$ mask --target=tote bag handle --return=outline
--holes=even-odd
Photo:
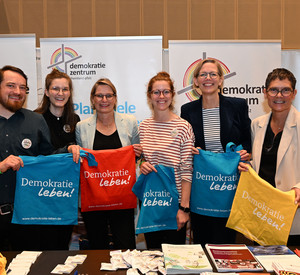
[[[228,142],[226,146],[226,152],[235,152],[239,151],[243,149],[242,145],[234,145],[236,144],[232,142]]]

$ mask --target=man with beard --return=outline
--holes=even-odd
[[[19,225],[11,223],[16,181],[16,172],[23,164],[23,160],[17,155],[27,155],[32,156],[53,154],[53,148],[51,144],[49,129],[42,115],[38,114],[26,109],[22,108],[28,92],[27,77],[21,69],[11,66],[4,66],[0,71],[0,170],[0,250],[39,250],[39,227],[34,225]],[[68,151],[73,153],[73,157],[74,161],[78,162],[79,154],[79,146],[73,145],[68,147]],[[67,152],[66,147],[59,152]]]

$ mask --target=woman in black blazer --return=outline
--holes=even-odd
[[[222,68],[218,62],[214,59],[204,59],[199,63],[194,72],[194,87],[201,95],[198,100],[185,104],[181,107],[181,117],[185,119],[192,125],[195,136],[195,143],[194,154],[200,153],[196,148],[216,152],[225,152],[226,144],[231,141],[237,145],[242,144],[244,149],[240,151],[241,160],[248,160],[251,149],[251,128],[250,130],[251,121],[248,115],[248,106],[245,99],[228,97],[221,95],[222,91],[224,78]],[[236,235],[234,230],[226,228],[227,218],[206,216],[194,213],[191,213],[191,222],[193,233],[194,243],[199,243],[204,246],[207,243],[234,243]]]

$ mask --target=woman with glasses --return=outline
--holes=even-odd
[[[170,78],[169,74],[165,72],[161,72],[150,79],[147,89],[147,96],[148,104],[153,113],[152,117],[142,121],[140,125],[140,137],[144,158],[140,168],[141,173],[146,175],[153,171],[157,172],[154,166],[158,164],[174,168],[176,188],[179,194],[179,207],[176,218],[177,220],[177,230],[164,230],[146,233],[144,234],[148,249],[161,248],[161,243],[184,244],[186,237],[186,224],[189,219],[189,205],[192,175],[192,162],[193,160],[192,149],[194,145],[194,136],[191,125],[173,112],[174,108],[174,100],[175,94],[173,81]]]
[[[92,107],[96,111],[92,117],[78,123],[76,127],[76,140],[79,145],[84,148],[95,150],[116,149],[130,145],[133,145],[136,156],[140,157],[142,151],[139,138],[137,120],[133,115],[121,114],[116,112],[117,100],[117,90],[111,81],[105,77],[97,81],[92,88],[90,96]],[[108,234],[110,228],[112,236],[113,245],[113,249],[133,249],[136,247],[135,242],[134,209],[124,209],[120,210],[110,210],[81,212],[85,223],[90,249],[107,249],[111,248]]]
[[[222,95],[223,83],[224,79],[222,67],[215,59],[203,59],[197,66],[194,71],[193,85],[195,90],[200,94],[200,98],[181,107],[181,117],[185,119],[192,125],[195,136],[195,143],[194,154],[199,154],[197,148],[200,149],[215,152],[225,152],[227,143],[232,142],[238,145],[242,144],[243,148],[240,152],[241,160],[248,160],[251,147],[250,120],[248,114],[248,106],[245,99],[228,97]],[[207,243],[235,243],[236,234],[234,230],[226,228],[227,217],[214,217],[206,215],[202,215],[191,212],[191,224],[193,232],[194,243],[204,245]]]
[[[73,101],[72,97],[73,93],[73,86],[72,81],[69,76],[65,73],[61,72],[54,68],[51,73],[48,74],[45,80],[45,92],[39,108],[34,111],[43,115],[47,123],[50,130],[51,137],[51,141],[55,149],[61,148],[67,145],[75,144],[75,126],[80,120],[79,116],[74,112]]]
[[[293,74],[285,68],[277,68],[268,74],[265,84],[265,89],[264,94],[270,108],[271,112],[253,120],[251,125],[253,145],[252,148],[252,165],[254,170],[258,172],[259,176],[275,187],[283,191],[287,191],[294,189],[296,193],[295,202],[300,205],[300,117],[300,113],[291,105],[297,93],[296,87],[296,80]],[[300,245],[300,213],[298,209],[295,216],[288,241],[288,245]],[[239,168],[240,171],[247,171],[248,164],[240,163]]]
[[[75,136],[75,127],[80,118],[74,111],[72,95],[73,95],[73,87],[71,78],[65,73],[61,72],[54,68],[46,77],[45,82],[45,92],[39,107],[35,112],[42,114],[47,123],[50,131],[51,141],[52,145],[56,149],[62,148],[76,143]],[[41,250],[68,250],[73,229],[72,225],[46,225],[41,227]]]

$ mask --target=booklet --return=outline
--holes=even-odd
[[[212,271],[212,267],[201,245],[200,244],[196,245],[182,245],[162,244],[162,250],[164,254],[165,269],[167,274],[188,274]]]
[[[284,245],[273,245],[269,246],[247,246],[250,250],[263,266],[267,272],[271,272],[275,271],[273,266],[272,265],[273,262],[286,263],[300,263],[300,258],[292,251],[286,246]]]
[[[289,263],[273,262],[272,266],[274,270],[276,275],[300,275],[300,265],[291,262]]]
[[[244,271],[248,272],[257,271],[262,271],[264,270],[262,266],[259,262],[251,252],[246,245],[242,244],[230,245],[220,245],[206,244],[206,248],[218,272],[239,272]]]

